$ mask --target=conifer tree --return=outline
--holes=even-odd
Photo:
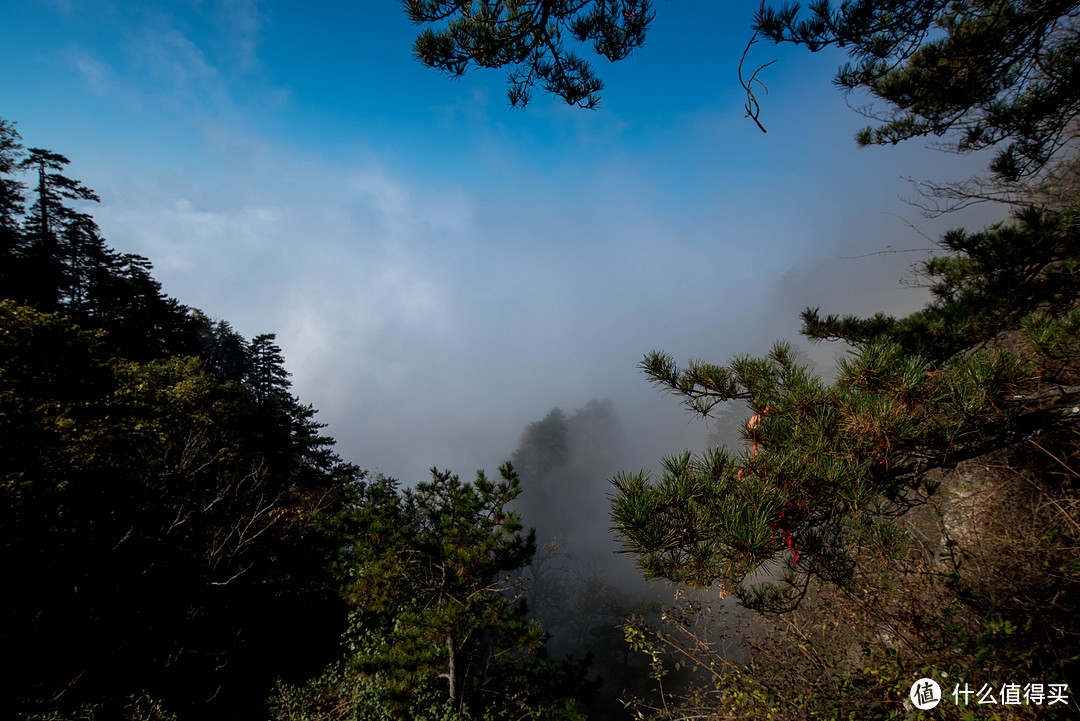
[[[382,477],[354,484],[345,511],[335,519],[344,541],[340,564],[345,596],[354,609],[347,641],[349,652],[342,669],[333,671],[307,690],[299,706],[310,708],[327,695],[339,697],[334,706],[347,708],[342,718],[408,718],[420,713],[466,719],[576,718],[571,699],[586,686],[582,663],[550,664],[543,655],[546,635],[537,623],[526,621],[524,604],[514,604],[509,574],[530,563],[535,551],[535,533],[523,529],[520,515],[507,508],[521,492],[520,479],[509,463],[500,466],[500,481],[490,481],[481,470],[471,484],[448,472],[432,469],[432,480],[401,491],[395,481]]]
[[[81,215],[67,203],[74,201],[99,201],[98,196],[80,182],[63,175],[63,170],[70,161],[63,155],[39,148],[30,148],[26,157],[18,164],[23,171],[31,171],[36,174],[35,199],[24,222],[26,266],[31,276],[30,285],[32,303],[43,310],[54,310],[60,307],[60,297],[65,288],[66,282],[61,244],[61,235]]]
[[[267,404],[273,399],[287,394],[290,384],[288,380],[289,374],[284,367],[284,360],[281,349],[275,342],[276,334],[261,334],[254,337],[248,347],[248,362],[247,383],[259,404]]]
[[[132,692],[166,700],[170,709],[207,718],[244,718],[260,707],[276,676],[307,677],[336,654],[346,615],[327,569],[335,541],[314,519],[339,508],[346,478],[359,472],[334,454],[313,409],[290,395],[284,361],[270,334],[250,344],[260,372],[252,372],[248,342],[223,322],[215,323],[164,294],[146,258],[109,249],[95,221],[79,207],[97,196],[64,173],[65,157],[36,148],[24,155],[12,124],[0,119],[0,299],[0,446],[0,555],[4,577],[19,593],[6,594],[0,604],[0,645],[21,663],[0,690],[3,706],[37,717],[119,716]],[[25,214],[19,171],[36,178],[35,203]]]
[[[130,359],[145,360],[181,353],[199,353],[196,324],[189,316],[189,309],[163,294],[151,273],[152,266],[146,258],[132,254],[120,254],[108,247],[92,217],[78,208],[78,204],[99,201],[93,191],[62,173],[69,159],[57,153],[33,147],[25,154],[11,122],[0,119],[0,279],[0,294],[43,310],[64,312],[86,326],[109,331],[116,346]],[[35,180],[33,205],[24,213],[24,184],[15,174],[30,174]]]
[[[992,170],[1001,179],[1012,181],[1038,174],[1057,151],[1075,139],[1080,98],[1076,58],[1080,52],[1080,4],[1073,0],[860,0],[839,3],[823,0],[811,3],[805,15],[797,2],[776,8],[763,2],[754,17],[752,43],[759,35],[777,42],[789,42],[817,51],[830,45],[845,49],[852,61],[839,68],[835,82],[847,92],[866,92],[885,106],[865,111],[879,124],[858,133],[859,144],[894,144],[910,138],[951,136],[946,146],[959,153],[999,146]],[[459,76],[472,67],[510,67],[508,92],[512,106],[525,105],[535,84],[571,104],[593,108],[603,83],[584,59],[563,48],[563,34],[592,44],[595,52],[613,61],[626,57],[642,44],[654,14],[649,0],[604,0],[460,3],[449,0],[402,0],[411,21],[439,27],[425,29],[416,40],[415,55],[425,64]],[[752,80],[746,81],[740,69],[739,76],[748,95],[747,111],[756,120],[760,109]]]
[[[202,311],[194,310],[192,316],[200,349],[199,355],[207,369],[221,381],[230,381],[241,382],[248,377],[250,370],[250,360],[247,341],[232,328],[231,324],[224,320],[212,322]]]
[[[560,408],[553,408],[544,419],[529,424],[522,434],[518,448],[512,455],[512,461],[519,470],[528,477],[536,477],[564,464],[567,459],[569,441],[565,414]]]
[[[723,366],[698,361],[680,369],[670,356],[654,351],[641,365],[655,384],[682,397],[687,409],[707,417],[720,402],[743,401],[752,413],[743,433],[747,446],[738,451],[716,448],[696,458],[688,453],[666,460],[663,477],[657,484],[643,474],[619,476],[612,514],[617,528],[647,575],[700,586],[718,583],[738,593],[749,605],[777,610],[791,606],[812,577],[842,586],[857,585],[868,564],[887,563],[904,549],[898,519],[929,497],[926,472],[1080,422],[1073,400],[1080,394],[1072,361],[1076,351],[1078,302],[1074,279],[1080,263],[1080,216],[1029,210],[1010,223],[977,234],[949,233],[943,244],[955,254],[928,260],[920,269],[933,283],[934,300],[924,310],[902,319],[820,318],[816,311],[806,311],[804,332],[814,338],[839,338],[853,345],[852,357],[840,364],[838,380],[832,386],[817,378],[781,343],[765,358],[739,357]],[[789,570],[785,587],[747,582],[769,564]]]
[[[0,118],[0,286],[13,287],[20,279],[20,275],[14,266],[22,240],[20,221],[24,208],[24,200],[23,192],[25,185],[13,176],[19,164],[22,152],[19,135],[11,122]]]
[[[885,103],[884,109],[867,111],[880,125],[862,130],[857,137],[859,144],[894,144],[911,138],[952,136],[948,144],[954,151],[965,152],[1002,145],[990,169],[1004,180],[1015,180],[1039,172],[1059,149],[1076,137],[1076,119],[1080,109],[1080,86],[1076,59],[1080,52],[1080,3],[1070,0],[860,0],[842,3],[812,2],[806,18],[795,3],[778,9],[763,4],[755,19],[755,30],[776,42],[791,42],[815,51],[831,45],[844,48],[852,61],[839,68],[835,82],[846,92],[865,92]]]
[[[333,657],[345,618],[326,566],[333,553],[333,538],[316,524],[316,516],[337,509],[346,478],[358,472],[330,451],[332,440],[318,436],[313,409],[295,404],[263,408],[238,383],[217,381],[196,358],[157,359],[141,363],[115,357],[109,334],[79,329],[70,318],[0,300],[0,538],[0,555],[5,580],[21,590],[0,600],[0,644],[23,663],[0,692],[2,704],[28,712],[69,711],[82,702],[100,705],[102,714],[118,712],[126,695],[144,689],[199,717],[237,718],[259,707],[277,675],[315,671]]]
[[[525,106],[528,102],[533,88],[538,85],[572,105],[591,109],[598,104],[603,84],[588,62],[564,46],[564,38],[568,36],[582,43],[591,43],[594,52],[612,62],[625,58],[644,42],[646,30],[653,17],[650,0],[607,0],[565,1],[535,0],[462,3],[455,0],[402,0],[412,22],[432,25],[450,21],[438,30],[427,28],[418,37],[414,46],[414,54],[425,64],[456,76],[462,75],[472,66],[492,68],[510,66],[508,96],[512,106]]]
[[[98,318],[103,321],[112,310],[108,306],[110,291],[109,286],[118,270],[119,256],[107,246],[94,219],[87,214],[75,213],[62,232],[60,239],[60,254],[64,271],[64,280],[61,292],[60,308],[74,319],[84,322],[92,318]]]
[[[1027,209],[1009,222],[978,233],[950,232],[941,243],[949,253],[922,263],[918,275],[931,281],[932,300],[924,309],[903,318],[804,314],[804,334],[814,340],[842,340],[853,348],[831,384],[819,378],[783,343],[764,358],[737,357],[724,366],[698,361],[680,369],[668,354],[654,352],[641,365],[656,385],[681,397],[688,410],[707,417],[731,402],[746,412],[740,446],[666,458],[661,479],[633,473],[617,476],[612,515],[616,528],[646,574],[685,584],[683,599],[659,624],[640,622],[631,629],[636,647],[654,654],[666,650],[709,670],[710,683],[681,700],[679,714],[759,719],[766,708],[776,718],[846,717],[851,709],[885,719],[905,717],[902,701],[916,676],[932,676],[944,686],[974,678],[1010,678],[1015,674],[1064,682],[1076,676],[1080,585],[1076,469],[1080,392],[1080,299],[1073,284],[1080,261],[1080,207],[1067,212]],[[759,612],[749,631],[738,627],[715,600],[730,592]],[[718,651],[706,634],[746,639],[748,661],[737,661]],[[942,718],[967,718],[972,712],[961,703],[942,710]],[[1041,715],[1071,719],[1076,707],[1064,704]]]

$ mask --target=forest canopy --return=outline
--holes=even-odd
[[[611,479],[609,518],[595,519],[596,469],[620,448],[613,404],[594,401],[569,416],[557,408],[525,427],[511,462],[467,479],[439,468],[411,484],[363,470],[338,456],[314,409],[294,396],[282,349],[272,332],[249,337],[164,293],[148,258],[111,248],[91,213],[100,196],[69,173],[69,158],[46,148],[24,146],[12,122],[0,119],[0,562],[9,591],[0,602],[0,645],[11,660],[0,701],[23,721],[68,718],[350,720],[717,718],[911,718],[915,679],[932,679],[945,690],[942,718],[994,717],[969,697],[986,688],[1021,719],[1075,716],[1069,683],[1080,668],[1080,365],[1080,245],[1075,146],[1078,3],[1013,0],[854,1],[837,5],[823,0],[808,7],[761,5],[747,39],[845,50],[836,83],[874,119],[857,141],[873,145],[930,137],[952,152],[993,150],[992,176],[1018,205],[1009,220],[987,228],[947,232],[915,274],[928,291],[926,306],[911,314],[857,316],[808,307],[801,318],[806,339],[842,343],[847,355],[827,377],[784,341],[764,355],[682,363],[658,349],[639,364],[647,379],[702,419],[723,416],[738,429],[738,442],[665,457],[659,473],[623,472]],[[523,107],[537,88],[583,108],[597,108],[604,85],[577,45],[615,62],[641,49],[658,9],[648,0],[405,1],[419,61],[455,76],[480,67],[509,69],[509,103]],[[574,510],[611,529],[644,576],[672,584],[671,604],[635,601],[594,573],[573,588],[542,578],[565,547],[539,539],[521,512],[530,483],[560,496],[541,525],[556,530]],[[757,76],[739,67],[749,114],[760,123]]]
[[[215,321],[163,294],[147,259],[111,250],[88,211],[97,194],[64,173],[69,160],[60,154],[35,148],[24,151],[11,121],[0,120],[0,276],[5,299],[0,302],[0,545],[9,592],[0,603],[4,652],[22,662],[10,669],[1,702],[7,708],[39,713],[86,707],[112,714],[143,692],[164,700],[179,714],[195,708],[228,718],[261,703],[277,676],[306,678],[336,653],[341,603],[326,565],[337,542],[318,519],[341,507],[343,484],[361,471],[336,457],[311,408],[292,396],[284,361],[272,333],[245,340],[224,321]]]

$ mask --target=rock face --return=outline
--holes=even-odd
[[[1077,498],[1077,451],[1070,431],[1036,437],[939,473],[940,490],[928,512],[920,514],[928,524],[926,536],[936,568],[956,605],[957,617],[973,621],[973,632],[995,634],[997,625],[1003,625],[1008,642],[1030,637],[1030,648],[1057,653],[1067,644],[1066,634],[1075,633],[1077,604],[1080,599],[1080,502]],[[936,514],[937,534],[931,535],[931,525]]]
[[[988,553],[1011,555],[1016,552],[1031,553],[1039,547],[1048,530],[1061,524],[1075,526],[1075,509],[1068,513],[1061,497],[1072,484],[1067,480],[1068,469],[1055,460],[1053,451],[1030,440],[1009,448],[958,464],[955,468],[938,472],[935,480],[941,484],[932,507],[939,520],[940,552],[945,553],[950,548],[957,548],[963,556],[972,559]],[[1053,439],[1046,439],[1048,445],[1053,445]]]

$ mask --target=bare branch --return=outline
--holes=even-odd
[[[738,65],[737,71],[740,85],[745,90],[747,97],[745,106],[746,116],[751,118],[763,133],[767,132],[759,120],[760,107],[753,90],[753,83],[758,83],[768,95],[768,88],[757,76],[760,71],[777,61],[771,61],[760,66],[752,73],[748,80],[744,80],[742,72],[747,53],[752,45],[756,42],[758,33],[755,31],[743,52]]]
[[[1068,386],[1057,385],[1040,391],[1024,394],[1018,394],[1007,397],[1006,400],[1016,402],[1039,400],[1052,397],[1071,396],[1080,393],[1080,385]],[[1080,412],[1076,408],[1071,412]]]

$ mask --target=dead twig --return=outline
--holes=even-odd
[[[758,83],[768,95],[768,87],[756,76],[762,70],[777,61],[774,60],[759,66],[748,79],[744,80],[742,72],[747,53],[756,40],[758,34],[756,30],[743,52],[738,65],[737,71],[740,84],[747,94],[747,101],[744,107],[746,111],[746,117],[750,117],[763,133],[767,132],[759,120],[760,107],[753,90],[753,83]]]

